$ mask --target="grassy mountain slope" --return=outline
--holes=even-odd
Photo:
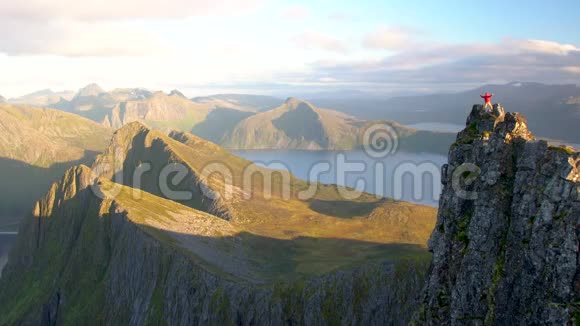
[[[351,200],[343,199],[340,193],[346,189],[332,185],[315,184],[311,185],[288,174],[285,178],[281,173],[257,166],[250,162],[234,155],[217,145],[190,134],[172,131],[168,136],[137,123],[132,123],[117,131],[109,148],[95,162],[92,168],[102,176],[128,186],[136,186],[132,175],[145,161],[151,165],[151,172],[144,174],[139,187],[158,196],[165,197],[157,184],[158,176],[167,163],[179,164],[186,169],[187,175],[173,190],[188,190],[194,193],[193,198],[178,201],[184,205],[211,213],[237,224],[251,226],[258,234],[266,236],[288,237],[300,235],[330,237],[338,234],[355,239],[360,236],[370,240],[398,242],[421,243],[431,230],[429,219],[434,210],[425,206],[407,204],[385,199],[379,199],[370,194],[360,193],[358,198]],[[388,206],[393,219],[416,215],[414,222],[427,218],[421,227],[391,227],[387,231],[367,227],[375,220],[366,218],[373,210]],[[213,163],[217,163],[223,173],[207,174],[203,170]],[[307,200],[299,200],[299,194],[311,186],[314,192]],[[204,191],[219,194],[213,198],[204,195]],[[223,174],[228,174],[232,180],[224,179]],[[335,207],[344,207],[339,213]],[[271,175],[271,184],[267,181]]]
[[[453,141],[454,135],[447,133],[420,131],[387,120],[373,121],[360,120],[336,111],[318,108],[307,102],[290,97],[282,106],[272,110],[256,114],[245,119],[238,123],[230,134],[223,137],[222,143],[225,147],[235,149],[299,149],[318,150],[322,149],[339,150],[345,150],[361,148],[363,144],[369,141],[362,138],[365,132],[370,126],[383,124],[389,126],[396,132],[400,145],[398,149],[412,151],[427,151],[444,152]]]
[[[233,130],[238,123],[253,114],[252,112],[242,111],[234,109],[222,108],[218,108],[213,110],[207,115],[206,119],[194,126],[191,130],[192,133],[210,141],[217,143],[221,143],[231,130]]]
[[[72,168],[38,201],[32,215],[26,218],[0,284],[0,324],[79,323],[95,322],[105,324],[223,324],[282,323],[333,324],[341,320],[351,323],[405,323],[414,309],[415,295],[421,288],[429,255],[424,246],[434,224],[435,208],[378,198],[362,193],[358,199],[348,200],[341,197],[342,187],[306,183],[291,176],[287,179],[274,178],[272,198],[265,196],[264,180],[258,177],[250,186],[244,185],[244,174],[250,169],[265,175],[276,172],[256,166],[203,139],[183,132],[161,133],[134,122],[116,131],[108,149],[95,160],[92,168],[82,165]],[[191,190],[195,196],[191,199],[176,200],[160,189],[158,181],[164,167],[177,164],[187,169],[185,179],[170,186],[172,190]],[[224,180],[218,175],[204,175],[203,170],[211,163],[222,163],[231,172],[232,180]],[[299,199],[298,192],[311,186],[317,191],[310,199]],[[133,174],[145,163],[152,165],[136,183]],[[292,193],[286,198],[279,188],[288,184]],[[227,185],[233,186],[233,197],[226,196]]]
[[[67,168],[73,165],[93,160],[97,152],[101,151],[107,147],[112,131],[94,122],[76,115],[51,109],[42,109],[25,106],[18,106],[7,104],[0,104],[0,175],[3,181],[0,185],[0,192],[4,195],[0,199],[0,216],[5,223],[8,217],[12,219],[21,216],[30,211],[34,200],[46,191],[49,185],[62,175]]]
[[[424,249],[409,245],[394,245],[339,239],[309,238],[279,239],[257,236],[212,215],[145,193],[138,200],[134,198],[135,189],[121,187],[119,193],[109,194],[108,189],[116,188],[110,181],[103,179],[91,189],[92,173],[85,165],[70,169],[37,204],[34,214],[27,218],[0,283],[0,324],[158,324],[203,323],[207,324],[296,323],[319,324],[346,320],[352,323],[402,323],[408,320],[414,308],[414,296],[401,294],[418,293],[422,286],[428,255]],[[347,268],[347,271],[326,273],[336,268]]]

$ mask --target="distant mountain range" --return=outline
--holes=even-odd
[[[259,95],[237,94],[218,94],[204,97],[196,97],[191,99],[193,102],[211,105],[213,109],[232,109],[240,111],[257,112],[266,111],[279,106],[283,101],[282,99],[274,97]]]
[[[286,101],[273,97],[257,95],[231,94],[223,94],[187,99],[179,90],[173,90],[168,94],[136,88],[115,89],[109,92],[94,84],[90,84],[80,90],[68,100],[61,96],[58,102],[46,105],[68,112],[80,115],[115,129],[134,121],[139,121],[153,128],[168,131],[174,129],[193,133],[230,149],[294,149],[317,150],[344,150],[359,149],[364,145],[363,134],[371,125],[386,124],[395,129],[402,143],[399,149],[410,151],[424,151],[444,153],[453,140],[454,134],[443,132],[421,131],[405,127],[391,120],[369,121],[360,119],[335,111],[316,107],[308,102],[293,98]],[[42,90],[14,101],[18,102],[45,103],[45,94],[53,94]]]
[[[537,135],[544,138],[559,139],[573,143],[580,143],[580,133],[577,128],[580,123],[580,87],[573,85],[548,85],[539,83],[521,82],[513,82],[508,84],[498,85],[487,85],[471,90],[457,93],[396,97],[385,99],[364,97],[340,99],[324,98],[310,98],[313,104],[332,108],[359,118],[372,120],[388,118],[403,124],[412,124],[426,122],[436,122],[456,124],[460,126],[464,124],[464,118],[468,113],[468,109],[472,104],[481,102],[479,95],[487,91],[494,93],[493,102],[500,103],[511,111],[524,113],[530,122],[529,126],[536,131]]]
[[[461,120],[467,113],[465,108],[480,101],[479,95],[486,91],[494,93],[493,101],[498,102],[514,111],[523,112],[530,120],[530,125],[540,137],[576,144],[580,142],[580,133],[576,131],[580,120],[580,88],[575,85],[548,85],[537,83],[514,82],[502,85],[487,85],[471,90],[458,93],[395,97],[383,99],[362,94],[336,99],[329,97],[313,99],[303,106],[297,105],[293,108],[279,98],[259,95],[235,94],[220,94],[189,99],[176,89],[168,94],[137,88],[117,89],[107,92],[95,84],[88,85],[71,96],[70,92],[55,93],[49,90],[39,91],[20,98],[7,100],[12,103],[23,103],[44,107],[51,107],[81,115],[115,129],[135,120],[155,128],[165,130],[176,129],[191,132],[228,148],[241,149],[352,149],[360,146],[360,132],[374,121],[397,122],[398,130],[404,130],[403,124],[430,123],[444,123],[460,126],[465,122]],[[443,151],[451,143],[448,139],[441,142],[435,151]],[[406,136],[414,133],[409,129],[402,133]],[[431,133],[421,132],[416,137],[424,135],[430,137]],[[413,146],[407,150],[422,150]],[[440,139],[441,135],[437,133],[435,140]],[[333,108],[326,110],[319,107]]]
[[[63,100],[68,100],[72,99],[75,94],[73,91],[68,91],[54,92],[50,89],[46,89],[35,92],[16,98],[12,98],[6,101],[12,104],[18,104],[34,106],[39,107],[48,107],[53,105]]]

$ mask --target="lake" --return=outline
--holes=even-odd
[[[421,130],[433,131],[437,131],[452,132],[456,133],[464,129],[466,125],[454,124],[450,123],[428,122],[421,122],[423,123],[418,123],[406,125],[409,127]]]
[[[437,206],[441,189],[440,167],[448,161],[446,156],[428,153],[414,153],[400,152],[381,158],[373,158],[361,150],[355,151],[314,151],[292,150],[246,150],[244,151],[234,151],[235,154],[263,166],[287,170],[300,179],[311,181],[348,186],[371,193],[411,202],[433,206]],[[321,174],[315,172],[325,169],[329,170]]]
[[[16,234],[0,234],[0,276],[1,278],[3,268],[7,262],[9,252],[14,243],[16,238]]]

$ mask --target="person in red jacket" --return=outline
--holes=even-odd
[[[493,107],[491,101],[492,96],[493,98],[493,93],[491,94],[490,95],[487,91],[484,95],[480,95],[480,97],[484,99],[485,102],[484,107],[484,111],[489,105],[490,111],[493,111]]]

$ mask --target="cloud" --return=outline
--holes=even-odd
[[[158,39],[149,34],[137,29],[132,28],[126,24],[113,22],[99,23],[86,23],[63,21],[45,23],[35,22],[22,23],[22,21],[5,20],[0,22],[0,51],[10,55],[54,55],[75,57],[98,56],[143,56],[162,53],[167,47]],[[16,29],[19,33],[12,33]]]
[[[580,66],[565,66],[567,67],[562,67],[562,69],[563,71],[575,74],[580,74]]]
[[[574,45],[568,44],[560,44],[556,42],[547,41],[541,40],[526,40],[519,42],[519,46],[522,50],[526,50],[531,52],[535,52],[556,55],[565,56],[573,52],[578,52],[580,49]]]
[[[285,19],[289,19],[294,20],[304,19],[308,17],[310,13],[307,9],[301,6],[293,6],[295,7],[290,7],[285,9],[281,14],[281,17]]]
[[[312,64],[314,72],[307,81],[315,81],[321,78],[333,78],[350,83],[396,84],[412,88],[431,84],[435,89],[439,83],[468,84],[478,84],[497,81],[511,81],[515,80],[560,83],[565,82],[580,83],[580,47],[572,45],[540,40],[505,39],[497,43],[477,44],[424,44],[420,47],[401,49],[393,55],[386,57],[381,60],[370,60],[350,62],[336,62],[326,61]]]
[[[86,0],[82,1],[74,0],[23,0],[19,1],[0,1],[0,19],[12,19],[41,21],[60,20],[98,21],[113,20],[182,18],[198,16],[234,14],[254,9],[259,4],[260,0],[167,0],[163,1],[151,0]]]
[[[331,20],[339,22],[344,22],[351,21],[355,19],[354,17],[347,13],[341,12],[335,12],[333,13],[332,13],[327,17]]]
[[[381,26],[376,29],[364,37],[363,44],[366,48],[375,49],[398,50],[416,46],[416,42],[415,37],[416,31],[405,27],[395,26]]]
[[[296,45],[302,48],[309,49],[319,49],[331,52],[341,53],[345,53],[349,52],[349,47],[345,42],[322,33],[312,32],[306,32],[292,38],[292,39]]]
[[[152,32],[148,32],[140,28],[140,22],[148,20],[181,19],[199,16],[220,16],[244,13],[256,8],[261,0],[168,0],[164,1],[150,0],[87,0],[83,1],[73,0],[23,0],[21,1],[0,1],[0,52],[10,55],[50,55],[79,57],[90,56],[145,56],[167,51],[167,46]]]

